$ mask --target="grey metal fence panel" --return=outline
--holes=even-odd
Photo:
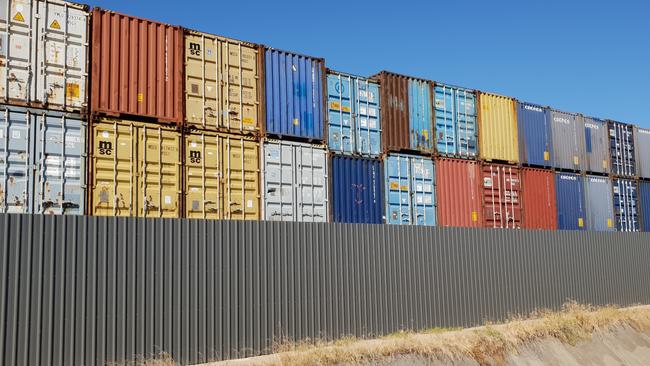
[[[0,363],[4,365],[103,365],[166,352],[183,364],[249,356],[269,352],[277,344],[288,340],[331,339],[349,335],[370,337],[402,330],[438,327],[473,326],[542,308],[559,309],[568,299],[596,305],[650,303],[650,266],[650,233],[566,232],[310,223],[213,221],[162,219],[20,215],[0,215]]]

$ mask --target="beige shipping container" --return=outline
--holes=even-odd
[[[187,218],[218,219],[249,220],[260,220],[260,194],[259,143],[254,137],[233,135],[213,132],[199,131],[194,131],[184,135],[185,152],[184,177],[185,214]]]
[[[181,134],[172,127],[155,124],[108,118],[98,118],[91,124],[90,189],[90,214],[99,216],[180,217],[181,159]]]
[[[519,163],[519,157],[516,104],[513,98],[486,93],[478,92],[478,118],[479,152],[480,158],[487,161],[499,161],[511,163]]]
[[[186,92],[186,123],[188,127],[201,129],[234,133],[256,133],[259,129],[260,123],[259,116],[260,98],[259,51],[257,45],[208,34],[185,30]]]

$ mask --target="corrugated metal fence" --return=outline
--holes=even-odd
[[[474,325],[539,308],[557,308],[569,299],[595,304],[617,304],[650,303],[650,234],[630,233],[567,232],[439,228],[381,225],[316,224],[158,219],[0,215],[0,363],[4,365],[98,365],[166,351],[183,364],[261,354],[281,340],[390,333],[401,329]]]

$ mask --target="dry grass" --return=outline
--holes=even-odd
[[[169,354],[165,353],[160,353],[160,354],[152,358],[134,361],[120,366],[179,366],[179,364],[175,362]],[[114,365],[110,364],[106,366],[118,366]]]

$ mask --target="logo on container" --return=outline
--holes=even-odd
[[[111,155],[113,147],[112,146],[112,142],[108,141],[99,141],[98,146],[99,154],[102,155]]]
[[[190,41],[189,48],[190,55],[197,56],[201,56],[201,46],[199,43],[195,43],[191,42]]]
[[[536,112],[543,112],[543,109],[540,107],[529,105],[524,105],[524,109]]]
[[[571,123],[569,119],[568,118],[560,117],[553,117],[554,121],[557,122],[565,124],[569,124]]]
[[[642,134],[650,135],[650,130],[640,129],[638,129],[638,131],[641,135]]]
[[[190,151],[189,154],[189,159],[191,163],[200,163],[201,161],[201,152],[199,151]]]
[[[594,124],[589,123],[585,123],[585,127],[588,128],[598,130],[599,128],[599,126]]]
[[[577,181],[577,177],[569,175],[560,175],[560,179],[565,180]]]

